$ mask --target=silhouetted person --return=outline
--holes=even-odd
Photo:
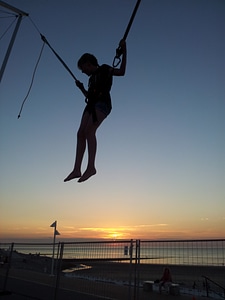
[[[161,294],[162,290],[162,287],[164,287],[164,288],[169,286],[172,282],[172,276],[169,268],[166,267],[164,270],[162,277],[160,280],[159,285],[159,291]]]
[[[122,39],[119,44],[122,54],[121,64],[119,68],[114,68],[105,64],[99,66],[96,58],[94,55],[87,53],[83,54],[78,61],[78,68],[89,77],[88,89],[86,90],[81,82],[77,80],[75,83],[82,92],[86,98],[87,104],[84,110],[79,128],[77,134],[77,141],[75,163],[72,172],[63,180],[66,182],[76,178],[79,178],[78,182],[82,182],[96,174],[95,161],[97,146],[96,131],[106,117],[110,114],[112,107],[110,94],[110,90],[112,85],[112,80],[113,76],[122,76],[125,74],[126,66],[126,42]],[[81,171],[81,166],[86,147],[86,143],[88,148],[88,162],[86,170],[82,175]]]

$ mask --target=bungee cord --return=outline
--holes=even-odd
[[[63,60],[57,53],[49,43],[45,36],[41,33],[37,26],[31,18],[29,16],[29,18],[33,25],[40,35],[43,42],[47,44],[52,51],[58,59],[63,65],[73,78],[76,82],[77,80],[77,79],[68,66]]]
[[[58,54],[49,43],[45,36],[41,33],[37,26],[31,18],[29,17],[30,20],[37,31],[39,33],[42,40],[45,44],[47,44],[52,51],[58,59],[63,65],[73,78],[76,82],[78,80],[72,72],[68,66]]]
[[[44,42],[45,43],[46,43],[53,52],[58,59],[63,65],[67,71],[68,71],[75,81],[79,81],[78,80],[72,72],[67,65],[63,60],[56,52],[51,46],[45,37],[45,35],[44,37],[41,33],[41,38]]]
[[[141,0],[137,0],[136,4],[130,19],[126,29],[124,35],[122,39],[125,41],[127,37],[131,27],[137,11],[140,4]],[[120,63],[121,61],[120,57],[122,53],[120,48],[119,46],[116,50],[116,54],[113,61],[113,67],[117,67]]]

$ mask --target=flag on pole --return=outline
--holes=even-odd
[[[56,228],[57,221],[54,222],[49,226],[52,227]]]
[[[60,235],[60,234],[56,229],[55,231],[55,235]]]

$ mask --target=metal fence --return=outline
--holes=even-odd
[[[143,266],[140,273],[140,281],[149,280],[155,280],[160,279],[160,275],[165,266],[170,268],[172,275],[173,281],[179,284],[181,294],[190,294],[198,296],[204,296],[216,298],[225,298],[225,291],[223,287],[225,287],[225,240],[173,240],[171,241],[140,241],[140,249],[141,254],[140,265]],[[210,278],[211,284],[206,284],[205,277]],[[214,282],[217,284],[212,284]]]
[[[12,293],[24,298],[19,299],[38,299],[42,300],[49,299],[77,299],[81,300],[102,299],[131,299],[144,300],[149,298],[149,293],[143,290],[143,282],[148,281],[159,281],[161,277],[164,267],[169,267],[172,273],[173,281],[179,284],[181,295],[186,294],[210,297],[216,299],[225,299],[225,239],[218,240],[195,240],[147,241],[135,240],[61,243],[50,244],[24,243],[0,244],[1,265],[0,270],[0,288],[3,294]],[[154,292],[158,294],[158,285],[154,284]]]

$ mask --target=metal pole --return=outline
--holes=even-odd
[[[128,252],[130,256],[129,267],[129,279],[128,294],[128,300],[131,300],[131,296],[132,284],[132,269],[133,253],[133,240],[131,239],[130,241],[129,252]]]
[[[13,244],[12,242],[10,252],[8,259],[8,263],[6,272],[4,282],[3,289],[3,293],[6,292],[6,288],[9,275],[9,271],[11,266],[12,256],[14,246],[14,242]]]
[[[0,72],[0,83],[3,76],[4,71],[9,57],[15,40],[16,36],[17,33],[22,19],[22,15],[20,15],[17,21],[16,26],[15,28],[10,42],[8,48],[3,62],[2,65]]]
[[[10,4],[3,2],[5,1],[0,1],[0,6],[1,6],[14,12],[19,14],[20,15],[24,16],[28,16],[29,14],[13,6],[9,5]]]
[[[16,36],[21,22],[23,16],[28,16],[28,14],[2,1],[0,1],[0,6],[2,6],[19,14],[19,15],[14,31],[12,35],[11,40],[8,47],[4,60],[1,67],[0,74],[0,82],[1,82],[5,68],[11,52]]]
[[[140,240],[135,241],[137,242],[137,271],[136,269],[137,273],[137,282],[136,280],[137,288],[136,292],[137,298],[138,299],[139,299],[139,295],[140,283],[140,249],[141,251],[140,244]]]
[[[51,276],[55,275],[54,274],[54,262],[55,250],[55,246],[56,232],[56,224],[54,228],[53,243],[53,252],[52,257],[51,272]]]
[[[58,291],[60,283],[60,282],[61,266],[63,257],[64,247],[64,243],[61,243],[61,246],[59,243],[60,249],[60,255],[57,261],[58,261],[57,271],[56,276],[55,286],[54,293],[54,298],[52,299],[56,300],[57,298]]]
[[[133,299],[135,300],[138,298],[136,298],[137,278],[137,259],[138,253],[137,255],[138,251],[137,253],[138,249],[138,244],[136,239],[135,248],[135,258],[134,273],[134,295]]]

